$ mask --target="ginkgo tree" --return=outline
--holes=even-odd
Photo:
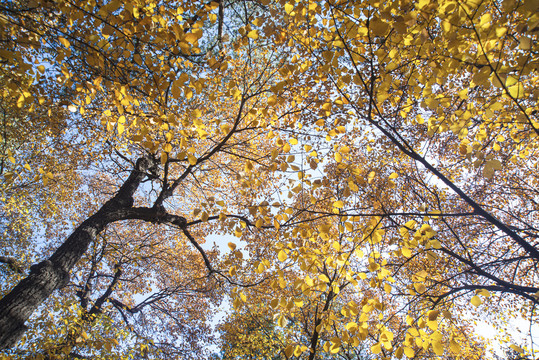
[[[227,296],[235,312],[220,327],[225,340],[256,345],[241,349],[226,345],[226,356],[253,357],[261,345],[282,358],[368,357],[383,358],[483,358],[487,351],[471,325],[478,312],[496,314],[499,327],[517,313],[531,321],[536,314],[537,212],[537,67],[538,5],[532,1],[266,1],[29,1],[1,5],[3,94],[2,211],[6,214],[2,262],[6,264],[0,304],[0,345],[10,357],[115,357],[191,358],[209,356],[208,344],[215,340],[210,315]],[[226,254],[202,245],[210,234],[234,235],[247,244],[241,248],[231,243]],[[249,337],[239,335],[254,323],[264,324]],[[32,194],[39,194],[39,200],[19,202]]]

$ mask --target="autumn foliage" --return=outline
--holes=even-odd
[[[480,359],[493,357],[495,349],[476,324],[488,324],[497,335],[495,343],[520,355],[533,357],[533,347],[506,330],[508,323],[535,321],[538,303],[539,223],[538,187],[539,91],[539,4],[532,0],[309,1],[303,0],[137,1],[21,0],[0,3],[0,119],[0,274],[0,356],[9,359],[103,358],[202,359]]]

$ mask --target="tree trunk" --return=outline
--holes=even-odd
[[[22,280],[4,297],[0,301],[0,349],[13,347],[27,329],[25,323],[37,308],[41,304],[51,295],[54,290],[61,288],[69,282],[69,275],[72,269],[85,253],[89,245],[106,226],[115,221],[125,219],[133,204],[133,195],[146,175],[146,171],[155,166],[154,161],[147,156],[137,161],[135,168],[115,196],[102,206],[97,212],[82,223],[53,254],[50,258],[32,266],[28,277]]]

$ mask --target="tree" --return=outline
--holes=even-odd
[[[48,341],[35,342],[40,330],[30,330],[27,342],[11,354],[43,356],[113,356],[202,357],[204,344],[213,341],[209,321],[211,311],[226,295],[240,314],[269,303],[261,319],[274,318],[284,333],[279,356],[308,358],[369,356],[482,358],[485,346],[472,335],[471,313],[459,314],[469,301],[479,310],[509,316],[518,311],[531,321],[536,312],[537,216],[537,79],[537,5],[530,1],[396,1],[383,3],[368,1],[220,1],[210,2],[57,2],[19,1],[2,5],[3,81],[9,82],[4,115],[4,162],[12,168],[3,174],[7,195],[3,208],[8,212],[36,167],[32,185],[44,199],[24,206],[32,223],[10,218],[5,223],[19,249],[6,251],[2,259],[24,254],[26,263],[42,258],[15,287],[20,275],[6,279],[0,306],[0,347],[13,347],[26,329],[25,322],[37,311],[35,329],[51,329],[50,322],[65,319],[66,327],[44,333]],[[235,235],[247,243],[242,250],[231,243],[228,254],[201,245],[210,233]],[[45,243],[40,253],[30,250],[39,235],[34,224],[42,224]],[[46,114],[48,120],[32,128],[37,114]],[[20,141],[23,131],[31,133],[29,145]],[[222,327],[239,326],[232,317]]]
[[[312,55],[300,57],[311,63],[310,75],[334,84],[333,109],[335,123],[320,122],[321,132],[334,139],[333,149],[340,173],[325,183],[341,184],[341,192],[329,197],[334,203],[334,210],[314,211],[320,216],[335,213],[350,221],[348,231],[360,220],[370,217],[375,221],[362,238],[371,238],[376,251],[370,260],[373,269],[401,275],[395,284],[398,294],[417,296],[414,303],[424,308],[413,317],[437,318],[439,306],[449,298],[449,304],[466,292],[476,292],[471,301],[476,307],[481,304],[481,295],[490,296],[491,292],[515,293],[535,304],[537,289],[530,280],[530,270],[537,261],[536,232],[532,219],[536,211],[534,201],[529,202],[531,188],[523,185],[520,171],[537,165],[529,147],[536,135],[537,95],[529,85],[537,78],[532,69],[537,60],[529,41],[537,32],[536,4],[520,3],[454,2],[426,2],[417,4],[393,2],[383,4],[366,2],[328,3],[318,7],[288,6],[288,12],[292,20],[291,31],[297,35],[300,50]],[[495,172],[507,179],[507,184],[492,184]],[[318,23],[304,13],[310,11],[321,13]],[[434,352],[440,355],[444,350],[431,339]],[[376,230],[375,223],[381,228],[375,239],[368,233]],[[524,174],[525,182],[536,182]],[[535,310],[523,309],[531,316]],[[353,247],[359,242],[350,237]],[[519,309],[522,302],[512,303]]]
[[[470,180],[473,173],[482,184],[493,177],[494,171],[524,169],[536,164],[527,157],[528,149],[509,159],[505,170],[493,152],[500,151],[502,142],[515,152],[511,144],[515,137],[525,149],[528,139],[535,138],[535,124],[530,117],[538,99],[526,84],[535,75],[528,76],[537,59],[520,55],[531,51],[529,35],[536,33],[536,18],[531,15],[535,5],[506,3],[502,10],[496,4],[478,3],[420,3],[406,17],[399,11],[408,6],[401,3],[373,4],[364,2],[326,3],[320,8],[288,5],[288,12],[292,19],[291,32],[297,34],[300,50],[312,56],[301,56],[312,77],[334,84],[334,123],[320,122],[327,139],[342,133],[333,146],[336,161],[342,171],[335,177],[329,177],[325,184],[341,184],[341,191],[328,196],[334,203],[334,209],[312,211],[319,216],[329,216],[336,212],[346,220],[350,219],[349,232],[361,218],[370,217],[385,230],[372,239],[373,226],[363,231],[363,242],[370,237],[377,248],[370,260],[374,270],[387,271],[383,259],[379,265],[375,259],[385,252],[392,251],[390,274],[403,274],[398,293],[424,298],[416,315],[430,320],[436,319],[440,303],[473,290],[472,304],[479,306],[482,301],[479,295],[490,296],[490,292],[515,293],[535,303],[537,289],[530,281],[530,270],[537,259],[533,226],[527,215],[535,213],[533,202],[513,208],[505,199],[509,193],[523,201],[528,187],[513,185],[492,192]],[[505,137],[497,130],[500,126],[493,117],[502,103],[510,118],[502,118]],[[472,121],[483,104],[490,104],[496,109],[479,114],[483,119]],[[304,14],[309,11],[321,13],[321,25]],[[437,355],[444,351],[435,338],[429,341]],[[500,51],[492,55],[477,54],[477,49]],[[463,90],[455,91],[447,84],[465,84]],[[484,152],[494,141],[499,142],[487,157]],[[509,28],[512,45],[502,40]],[[394,285],[375,282],[374,286],[390,288]],[[492,12],[500,16],[495,24],[491,24]],[[517,80],[508,74],[513,71],[523,75]],[[524,122],[510,120],[516,113]],[[350,236],[351,244],[353,249],[359,242]],[[525,225],[512,224],[518,219],[526,221]],[[469,86],[476,92],[473,97],[465,87]],[[523,179],[517,176],[514,180],[521,185]],[[462,163],[466,155],[472,164]],[[400,194],[395,197],[392,188],[397,188]],[[424,123],[423,117],[430,117],[428,125]],[[433,166],[428,159],[433,159],[439,166]],[[514,27],[505,27],[508,20]]]
[[[105,205],[95,208],[96,199],[92,199],[77,217],[87,217],[49,259],[32,268],[29,276],[2,299],[2,345],[11,346],[25,329],[23,323],[53,291],[68,284],[68,274],[106,227],[113,222],[136,219],[152,223],[169,223],[177,228],[172,237],[158,242],[161,247],[140,245],[111,264],[112,252],[125,252],[124,240],[110,250],[108,235],[101,240],[102,253],[88,262],[86,285],[76,285],[84,318],[92,320],[92,316],[101,313],[103,304],[114,305],[121,314],[137,314],[146,305],[169,315],[173,310],[155,306],[159,302],[179,296],[184,303],[190,300],[174,294],[183,288],[174,280],[186,269],[174,267],[172,259],[184,255],[198,272],[202,263],[210,273],[229,278],[211,264],[212,254],[198,245],[210,229],[204,222],[220,220],[218,227],[231,228],[238,219],[226,216],[227,212],[248,207],[253,200],[231,191],[244,181],[239,172],[252,170],[252,162],[257,162],[268,173],[268,145],[259,140],[266,135],[256,108],[262,94],[278,77],[273,59],[277,54],[259,51],[256,58],[222,58],[200,65],[196,64],[201,24],[216,22],[207,16],[214,6],[194,5],[182,26],[154,28],[154,35],[147,37],[147,26],[152,25],[154,8],[149,5],[142,9],[126,7],[117,15],[119,3],[93,7],[93,16],[88,15],[85,3],[40,7],[36,4],[15,3],[5,9],[12,34],[21,33],[41,34],[48,42],[43,61],[64,61],[62,69],[52,67],[49,72],[62,71],[59,79],[67,88],[79,93],[68,108],[77,111],[69,131],[77,129],[80,144],[104,152],[97,158],[99,169],[83,168],[94,173],[100,185],[88,183],[83,186],[101,188],[97,195],[102,197],[110,191]],[[150,273],[134,285],[130,297],[139,292],[147,292],[149,298],[136,306],[110,297],[122,278],[124,264],[131,263],[141,272],[140,257],[151,257],[150,267],[158,268],[159,261],[167,265],[171,272]],[[116,39],[110,38],[111,22],[129,19],[138,32],[130,56],[135,59],[127,70],[125,55],[104,44],[106,38],[115,45],[125,42],[125,34],[119,30]],[[209,290],[203,291],[198,282],[205,282],[206,276],[190,273],[185,291],[199,292],[202,299]],[[130,172],[117,193],[103,184],[116,185],[118,180],[105,175],[111,169]],[[177,18],[180,7],[157,8],[158,16]],[[174,58],[157,59],[163,49],[164,30]],[[162,298],[141,287],[144,280],[158,283]],[[138,78],[141,71],[154,68],[153,59],[166,70],[156,67],[151,77]],[[170,213],[166,208],[173,207],[172,196],[183,210],[179,213]],[[142,183],[150,181],[150,186],[134,200],[135,193]],[[219,20],[217,41],[221,41],[223,19]],[[209,74],[227,69],[226,75],[212,78]],[[184,215],[192,211],[196,217],[188,222]],[[137,237],[137,229],[130,229],[128,238]],[[103,281],[108,269],[111,280],[107,286]],[[142,91],[146,95],[142,101],[133,95]],[[192,264],[193,250],[201,256]],[[21,104],[32,100],[22,94]],[[104,58],[111,63],[95,65]],[[194,247],[186,249],[185,238]],[[259,75],[253,78],[245,77],[258,71]],[[101,117],[104,122],[95,124],[95,119]],[[77,26],[68,25],[71,20],[77,22]],[[248,39],[239,38],[240,45]],[[99,99],[93,107],[92,98]],[[21,40],[16,46],[27,45]]]

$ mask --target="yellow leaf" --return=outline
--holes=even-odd
[[[424,284],[420,283],[414,283],[414,285],[413,285],[416,291],[421,294],[422,292],[423,294],[426,290],[426,288]]]
[[[439,341],[437,341],[433,340],[432,345],[432,347],[435,353],[439,356],[443,355],[444,351],[442,343]]]
[[[196,44],[198,40],[198,36],[196,34],[192,33],[189,33],[185,35],[185,40],[190,43],[194,45]]]
[[[430,4],[430,0],[419,0],[418,2],[417,0],[416,7],[421,10],[422,9],[428,5]]]
[[[472,86],[479,85],[483,85],[488,79],[490,75],[491,70],[490,67],[486,66],[479,71],[474,74],[473,79],[473,84],[470,85]]]
[[[330,281],[330,279],[324,274],[320,274],[318,277],[320,280],[326,283],[329,283]]]
[[[279,304],[279,299],[275,298],[270,301],[270,305],[273,309],[277,308],[277,307]]]
[[[404,347],[404,354],[409,358],[413,358],[415,355],[415,353],[413,349],[409,347]]]
[[[209,214],[208,216],[207,212],[202,212],[201,216],[201,220],[204,222],[207,222],[209,218]]]
[[[230,242],[229,241],[228,246],[233,252],[236,248],[236,244],[232,242]]]
[[[480,297],[476,295],[472,297],[470,302],[476,307],[477,307],[482,304],[482,300],[479,298]]]
[[[333,344],[330,348],[330,352],[331,354],[335,354],[339,352],[340,350],[340,345]]]
[[[435,321],[437,318],[439,314],[439,311],[437,310],[431,310],[433,311],[429,311],[428,316],[429,321]]]
[[[107,38],[114,33],[114,28],[108,24],[105,24],[103,27],[102,31],[103,35]]]
[[[197,158],[190,154],[188,156],[188,160],[189,164],[193,166],[197,164]]]
[[[287,259],[287,255],[285,251],[284,250],[280,250],[278,254],[278,257],[279,261],[283,262]]]
[[[491,295],[489,291],[485,289],[481,289],[476,291],[476,293],[479,295],[481,295],[485,297],[490,297],[490,295]]]
[[[434,249],[441,249],[441,243],[436,239],[432,239],[434,240],[430,240],[429,243]]]
[[[449,346],[451,351],[456,354],[459,354],[461,350],[459,344],[453,340],[451,340]]]
[[[381,345],[382,344],[378,343],[376,344],[371,347],[371,351],[373,354],[377,354],[381,352]]]
[[[121,135],[124,131],[125,129],[124,125],[119,123],[117,127],[118,134]]]
[[[285,143],[283,147],[283,152],[287,153],[288,152],[291,150],[290,144],[289,143]]]
[[[407,258],[411,257],[412,253],[410,249],[404,246],[401,249],[401,253],[404,255],[402,256],[409,257]]]
[[[485,13],[487,14],[482,15],[480,19],[480,24],[479,24],[481,28],[487,28],[491,26],[492,20],[492,15],[489,13]]]
[[[63,37],[59,37],[58,39],[61,44],[67,48],[71,47],[70,46],[70,42],[66,39]]]
[[[514,85],[508,87],[508,89],[507,89],[510,96],[516,99],[523,98],[525,94],[524,93],[524,88],[522,82],[519,82]]]
[[[518,77],[513,75],[510,75],[509,77],[508,75],[505,81],[505,85],[508,87],[512,86],[518,83]]]
[[[275,95],[272,96],[267,99],[268,106],[269,105],[275,105],[277,102],[277,96]]]
[[[514,344],[511,344],[509,347],[513,350],[519,353],[520,354],[521,354],[525,351],[522,348]]]
[[[334,207],[339,208],[343,208],[344,205],[342,201],[339,200],[339,201],[334,202],[333,205]]]
[[[369,27],[375,36],[381,36],[385,35],[385,34],[389,28],[389,24],[379,19],[374,18],[371,22],[370,21]]]
[[[248,32],[247,37],[248,37],[255,40],[258,39],[259,35],[258,37],[258,31],[256,30],[252,30]]]
[[[294,8],[294,5],[290,3],[286,3],[284,7],[286,13],[289,14],[291,13]]]
[[[289,358],[293,355],[295,347],[292,345],[288,345],[284,350],[286,357]]]
[[[17,107],[21,108],[24,104],[25,100],[25,97],[22,95],[18,98],[17,103]]]
[[[520,41],[519,48],[523,50],[530,50],[531,48],[532,42],[531,38],[526,36],[522,36],[520,39]]]

